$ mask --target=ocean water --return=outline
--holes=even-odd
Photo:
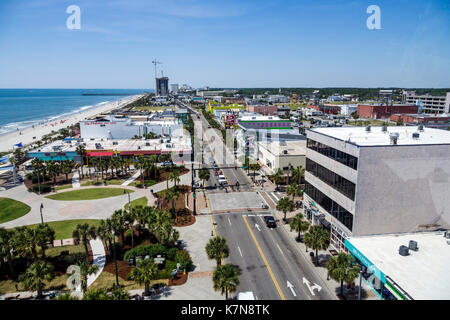
[[[111,94],[127,94],[132,95],[145,93],[143,91],[152,92],[155,90],[149,89],[0,89],[0,135],[26,128],[46,121],[50,121],[59,117],[72,114],[103,104],[125,98],[125,95],[113,95],[83,96],[82,93]]]

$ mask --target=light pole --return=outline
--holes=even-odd
[[[116,283],[117,287],[119,286],[118,273],[118,269],[116,255],[116,240],[115,242],[116,233],[114,229],[114,234],[113,238],[114,244],[114,255],[115,267],[116,279]]]
[[[291,170],[292,166],[290,162],[289,164],[289,168],[288,177],[288,185],[290,185],[290,180]]]
[[[43,203],[41,203],[40,208],[41,222],[43,224],[44,224],[42,210],[44,206],[43,207]]]
[[[362,279],[363,269],[362,271],[362,267],[361,265],[360,272],[360,278],[358,292],[358,300],[361,300],[361,289]]]

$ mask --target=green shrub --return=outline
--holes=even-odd
[[[170,271],[164,270],[160,270],[157,277],[158,281],[160,279],[168,279],[172,276],[171,275]]]
[[[170,251],[166,247],[160,244],[148,244],[148,245],[136,247],[126,252],[124,256],[124,260],[127,261],[138,256],[140,256],[144,257],[147,255],[149,255],[151,259],[155,258],[158,254],[162,255],[166,255]]]
[[[164,270],[169,272],[169,275],[170,273],[174,268],[175,270],[177,266],[177,262],[169,260],[168,259],[165,263],[165,265]]]
[[[180,263],[182,270],[184,267],[187,271],[188,270],[190,269],[192,265],[192,261],[189,255],[186,251],[180,250],[176,253],[175,257],[175,261],[178,263]]]
[[[174,260],[176,255],[176,253],[180,250],[177,248],[171,248],[166,251],[166,259],[170,260]]]
[[[51,191],[51,187],[49,185],[45,184],[41,184],[40,187],[40,192],[43,193],[47,193]],[[32,190],[34,192],[39,192],[39,185],[35,184],[37,185],[33,185]]]

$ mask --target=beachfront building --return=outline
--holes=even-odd
[[[153,117],[143,121],[137,121],[133,120],[129,117],[114,117],[113,115],[101,117],[91,120],[80,121],[80,137],[85,140],[92,139],[105,139],[109,140],[118,139],[130,139],[136,136],[144,136],[151,132],[158,136],[183,136],[184,134],[183,123],[181,123],[175,118],[175,114],[174,112],[171,120],[163,116]]]
[[[56,141],[31,151],[28,154],[30,158],[37,158],[45,161],[49,160],[54,161],[72,160],[79,163],[81,162],[81,158],[76,151],[77,146],[83,144],[86,150],[84,163],[88,165],[92,158],[109,158],[113,157],[132,158],[143,155],[158,155],[168,153],[172,154],[173,161],[181,163],[190,160],[190,155],[192,150],[189,137],[184,136],[170,138],[142,140],[143,139],[126,139],[104,140],[100,139],[86,140],[82,142],[77,140],[60,141]]]
[[[450,300],[450,274],[448,270],[450,259],[450,232],[445,231],[400,233],[382,235],[350,237],[345,240],[346,248],[362,267],[362,280],[368,285],[378,298],[389,300]]]
[[[450,188],[450,139],[450,132],[444,130],[402,126],[404,127],[367,127],[315,128],[307,130],[307,142],[304,203],[306,217],[314,224],[321,224],[331,232],[331,244],[335,249],[346,251],[345,237],[379,234],[431,230],[438,228],[448,228],[450,223],[450,198],[447,193]]]
[[[169,92],[169,81],[168,77],[163,77],[159,78],[156,78],[156,96],[159,97],[167,97]]]
[[[258,142],[258,161],[261,167],[261,170],[267,175],[271,175],[278,171],[278,169],[282,169],[285,174],[289,173],[291,168],[300,166],[305,167],[306,151],[306,140],[277,140],[279,141]]]

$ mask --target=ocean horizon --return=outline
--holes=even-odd
[[[0,89],[0,135],[20,130],[65,116],[69,116],[78,112],[93,108],[97,106],[122,99],[130,95],[141,94],[145,92],[154,92],[154,89]],[[82,95],[84,94],[100,94],[98,95]]]

